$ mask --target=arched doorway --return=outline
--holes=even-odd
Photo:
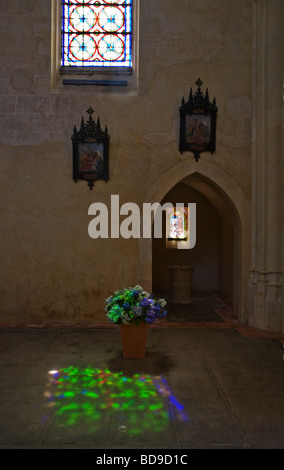
[[[192,291],[198,295],[205,292],[219,292],[227,302],[234,305],[234,289],[237,284],[238,276],[234,268],[234,243],[235,238],[233,217],[223,197],[218,196],[217,190],[212,188],[209,181],[195,173],[176,184],[164,197],[160,204],[168,202],[174,204],[183,203],[185,207],[190,203],[196,203],[196,245],[191,249],[182,250],[174,249],[169,249],[166,243],[166,235],[162,238],[153,238],[152,243],[152,291],[156,296],[170,298],[170,284],[169,267],[177,265],[186,265],[194,267],[192,283]],[[166,215],[164,213],[164,228]]]
[[[197,233],[197,250],[175,250],[178,257],[185,256],[194,261],[196,267],[193,281],[193,288],[198,289],[205,288],[219,290],[233,305],[233,316],[243,322],[247,322],[247,286],[248,274],[250,229],[249,218],[249,203],[245,195],[234,179],[218,168],[210,168],[210,177],[208,173],[208,167],[199,163],[200,172],[189,172],[186,164],[181,164],[163,175],[155,187],[150,189],[146,197],[146,202],[174,202],[197,202],[197,223],[199,219],[201,233]],[[140,239],[140,282],[146,289],[161,291],[163,281],[165,290],[169,288],[168,269],[167,263],[171,263],[175,254],[167,253],[162,265],[161,263],[164,248],[156,244],[156,240]],[[195,200],[186,201],[175,199],[182,194],[189,198],[195,198]],[[175,201],[165,200],[169,197],[174,197]],[[209,242],[210,235],[209,224],[211,228],[211,238]],[[187,264],[183,261],[182,263],[176,262],[176,264]]]

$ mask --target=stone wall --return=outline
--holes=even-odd
[[[254,101],[252,147],[252,173],[253,177],[252,186],[252,244],[248,302],[250,324],[259,328],[277,331],[284,331],[283,288],[283,227],[283,164],[284,160],[283,143],[283,123],[284,43],[283,38],[284,4],[281,0],[267,1],[263,0],[256,2],[254,12],[254,24],[255,24],[253,53],[254,57]]]
[[[238,313],[240,318],[246,319],[246,289],[249,266],[251,182],[251,148],[253,69],[253,3],[246,0],[141,0],[139,11],[139,40],[135,74],[128,87],[64,86],[56,66],[56,15],[50,6],[56,3],[45,0],[0,0],[1,59],[0,80],[0,150],[2,217],[1,232],[1,301],[0,320],[84,320],[100,321],[105,318],[103,301],[117,288],[144,282],[146,288],[151,288],[151,251],[144,251],[143,241],[135,239],[91,239],[88,235],[89,205],[99,201],[110,207],[111,194],[119,194],[121,204],[131,201],[142,207],[143,201],[160,202],[171,188],[183,178],[197,171],[228,194],[239,220],[240,239],[238,251],[239,274]],[[189,152],[178,152],[179,126],[179,108],[183,95],[186,99],[199,76],[209,90],[210,98],[216,97],[218,111],[216,153],[203,155],[197,164]],[[72,155],[71,136],[74,124],[79,125],[89,106],[93,107],[103,126],[107,125],[110,136],[110,180],[96,182],[92,192],[82,181],[75,183],[72,179]]]

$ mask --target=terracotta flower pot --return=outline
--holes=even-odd
[[[120,325],[121,338],[122,350],[122,354],[123,358],[145,358],[147,338],[148,323],[142,323],[138,325],[134,323],[129,324],[124,324]]]

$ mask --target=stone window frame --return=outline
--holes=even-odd
[[[139,29],[139,22],[140,0],[133,0],[133,4],[132,19],[133,23],[132,30],[132,69],[121,67],[87,67],[83,69],[79,67],[69,71],[61,67],[61,53],[62,55],[61,42],[62,10],[61,0],[51,0],[51,90],[56,91],[68,84],[76,85],[72,89],[76,91],[77,85],[83,86],[90,85],[97,85],[101,86],[108,85],[108,89],[118,90],[127,93],[136,94],[138,87],[138,67]]]

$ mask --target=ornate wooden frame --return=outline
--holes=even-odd
[[[180,132],[179,149],[182,154],[184,150],[193,152],[196,162],[200,157],[200,153],[205,151],[214,153],[216,144],[216,118],[218,109],[216,105],[215,96],[212,103],[209,101],[209,94],[207,88],[205,95],[201,92],[201,87],[204,83],[199,78],[195,83],[197,86],[197,90],[195,94],[192,93],[192,88],[190,88],[189,100],[186,103],[183,97],[179,110],[180,114]]]
[[[94,111],[90,106],[87,111],[89,118],[85,124],[83,116],[82,119],[80,128],[78,132],[75,125],[72,137],[73,151],[73,178],[75,182],[80,179],[87,181],[88,185],[91,190],[96,180],[105,180],[106,183],[109,178],[109,142],[110,138],[106,127],[104,132],[101,128],[99,116],[96,123],[92,117]]]

